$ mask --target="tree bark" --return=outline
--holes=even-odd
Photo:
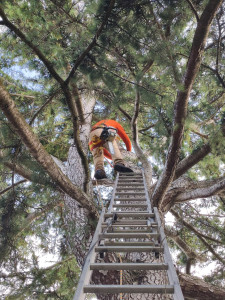
[[[197,277],[196,277],[181,273],[178,274],[178,275],[183,294],[189,299],[198,300],[221,300],[225,299],[225,289],[222,288],[217,286],[212,285]]]

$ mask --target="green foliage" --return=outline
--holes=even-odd
[[[119,105],[131,118],[134,112],[137,89],[140,94],[140,108],[138,120],[139,142],[141,147],[151,159],[153,167],[154,181],[160,176],[167,158],[168,148],[173,130],[174,106],[178,91],[185,90],[180,82],[184,76],[197,21],[187,1],[164,1],[125,0],[117,1],[104,28],[92,48],[81,62],[72,80],[77,86],[82,97],[90,92],[95,94],[97,101],[93,113],[93,123],[102,119],[111,118],[120,122],[131,136],[129,119],[118,109]],[[2,112],[0,114],[0,192],[23,178],[7,167],[7,162],[18,166],[29,173],[31,177],[30,181],[19,185],[0,195],[0,234],[2,245],[1,260],[5,276],[1,277],[1,286],[6,290],[5,299],[70,299],[76,285],[79,271],[75,260],[70,256],[70,252],[64,238],[65,231],[62,205],[55,202],[60,196],[55,185],[42,168],[31,156],[28,150],[22,143],[15,130]],[[1,34],[0,76],[17,107],[48,153],[66,162],[73,131],[70,112],[63,92],[59,84],[35,52],[11,30],[1,25]],[[3,0],[1,4],[8,18],[44,56],[61,78],[65,80],[74,64],[92,42],[105,17],[109,7],[110,0],[72,1]],[[180,161],[192,154],[205,144],[210,143],[211,153],[190,169],[185,175],[194,180],[213,179],[224,176],[224,113],[224,43],[220,33],[224,30],[223,8],[218,13],[216,18],[213,22],[200,70],[193,85],[188,106],[182,148],[180,154]],[[197,229],[220,240],[224,246],[223,221],[215,215],[224,213],[224,196],[222,192],[217,198],[194,203],[191,208],[186,205],[178,206],[185,218]],[[194,250],[199,253],[207,253],[210,262],[216,258],[208,255],[208,249],[197,236],[185,228],[178,222],[176,226],[181,238]],[[58,256],[56,264],[43,269],[38,263],[40,248],[44,254],[56,252]],[[221,284],[224,279],[220,261],[216,260],[218,272],[206,277],[207,281]],[[178,253],[177,263],[183,268],[187,262],[187,258],[172,241],[171,245]],[[199,17],[208,1],[193,1]],[[195,215],[205,209],[212,209],[212,218]],[[31,223],[27,222],[33,213],[38,216]],[[94,200],[98,203],[96,192],[94,190]],[[216,246],[217,251],[222,256],[222,250]],[[47,209],[50,203],[56,204]],[[107,202],[107,195],[102,199]]]

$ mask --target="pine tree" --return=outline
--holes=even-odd
[[[158,207],[163,219],[168,212],[173,215],[175,222],[173,226],[166,224],[165,229],[171,248],[178,253],[176,263],[185,297],[197,299],[221,299],[225,296],[224,283],[224,221],[223,216],[225,208],[224,149],[224,91],[225,86],[224,75],[224,3],[220,0],[196,1],[121,1],[109,0],[89,1],[55,0],[37,1],[33,0],[21,1],[2,1],[0,8],[1,41],[0,124],[0,170],[1,260],[2,270],[0,276],[4,299],[71,299],[79,278],[79,269],[82,265],[101,210],[95,185],[91,178],[92,158],[88,151],[88,138],[91,127],[95,122],[105,118],[113,118],[122,124],[132,139],[134,153],[124,153],[128,164],[135,168],[141,165],[144,169],[153,205]],[[57,244],[58,262],[52,266],[44,268],[39,266],[39,256],[35,249],[37,243],[46,252],[54,252],[53,243]],[[204,280],[195,278],[192,273],[193,266],[199,263],[204,266],[213,261],[216,267]],[[112,172],[110,178],[100,183],[103,191],[113,184]],[[127,274],[127,280],[136,280],[140,274]],[[94,279],[98,282],[100,274],[96,273]],[[115,281],[119,281],[119,274],[115,273]],[[105,281],[109,280],[109,275],[105,275]]]

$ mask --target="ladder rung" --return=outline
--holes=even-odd
[[[128,177],[132,176],[133,177],[138,176],[143,177],[142,174],[143,173],[137,173],[132,172],[128,173],[124,174],[126,173],[120,173],[119,178],[124,177]]]
[[[134,224],[130,224],[114,225],[109,226],[110,229],[111,227],[114,228],[133,227],[149,228],[156,228],[158,227],[157,224],[155,224],[151,223],[151,226],[145,225]],[[102,226],[102,228],[104,228],[108,227],[106,223],[103,223]]]
[[[84,293],[108,293],[112,294],[117,293],[140,293],[161,294],[170,294],[174,293],[174,287],[171,285],[87,285],[89,286],[84,286]]]
[[[112,231],[107,232],[110,233],[150,233],[149,230],[145,229],[144,230],[142,229],[122,229],[124,230],[119,229],[121,230],[115,229]]]
[[[132,207],[136,208],[143,207],[147,207],[147,204],[141,204],[137,203],[139,204],[114,204],[113,207],[118,208],[123,208],[128,207],[132,208]]]
[[[115,198],[114,201],[146,201],[146,198]]]
[[[122,195],[123,196],[130,195],[134,195],[135,194],[137,196],[141,195],[145,195],[145,192],[116,192],[115,195],[118,196]]]
[[[99,234],[99,238],[101,239],[106,238],[155,238],[159,236],[159,234],[157,233],[116,233],[112,232],[114,233],[105,233]]]
[[[143,183],[143,179],[141,178],[130,178],[126,179],[119,179],[118,183],[122,183],[133,182],[137,183],[137,182],[141,183],[139,182]]]
[[[158,252],[163,252],[163,248],[162,247],[146,246],[110,246],[97,246],[99,247],[95,247],[95,252]]]
[[[132,190],[136,190],[134,191],[139,190],[143,190],[144,192],[144,188],[142,187],[138,187],[134,186],[136,187],[117,187],[116,191],[121,191],[125,190],[124,191],[128,190],[128,191]],[[118,192],[115,193],[118,194]]]
[[[106,241],[104,242],[105,246],[153,246],[155,245],[154,242],[129,242],[125,241],[121,242],[110,241]]]
[[[118,182],[117,187],[124,186],[132,185],[133,186],[141,186],[139,187],[143,186],[144,188],[144,184],[137,183],[131,182],[130,184],[128,183],[122,183]]]
[[[129,224],[129,226],[143,226],[143,225],[147,226],[147,220],[117,220],[115,224],[110,226],[122,227],[125,226],[126,228]],[[102,224],[105,228],[106,226],[107,228],[108,224],[107,222],[103,222]],[[151,226],[153,226],[157,227],[157,223],[155,222],[153,223],[152,221]]]
[[[95,263],[90,265],[90,269],[93,270],[168,270],[168,265],[164,263],[158,263],[160,264],[154,263]]]
[[[126,212],[116,212],[117,217],[149,217],[153,218],[155,216],[154,213],[144,212],[136,212],[128,211]],[[107,213],[103,216],[106,218],[113,217],[113,213]]]

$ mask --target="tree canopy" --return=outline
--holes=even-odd
[[[102,119],[114,119],[121,123],[132,140],[133,150],[131,154],[124,152],[128,165],[144,168],[152,204],[158,207],[163,219],[168,212],[174,216],[173,225],[165,223],[165,230],[172,252],[176,253],[176,265],[180,273],[181,284],[193,282],[192,265],[214,265],[210,273],[198,284],[207,287],[207,298],[199,292],[198,299],[221,299],[225,296],[224,283],[224,246],[225,242],[224,223],[225,197],[225,137],[225,30],[224,3],[220,0],[148,0],[88,0],[40,0],[2,0],[0,7],[0,66],[0,198],[0,239],[1,243],[0,260],[2,268],[0,275],[2,294],[6,299],[71,299],[79,278],[80,266],[85,256],[85,247],[93,233],[101,209],[96,182],[92,185],[91,171],[94,162],[87,148],[87,140],[91,125]],[[106,193],[113,180],[113,171],[109,170],[109,179],[99,182],[105,204],[110,198],[110,192]],[[50,252],[58,256],[54,265],[43,267],[39,258]],[[84,242],[74,251],[78,229],[83,231]],[[197,296],[186,289],[186,297],[193,298]],[[83,215],[81,223],[75,214],[79,212]]]

